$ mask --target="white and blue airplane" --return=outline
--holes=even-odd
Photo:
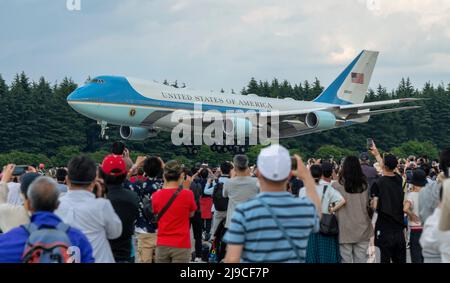
[[[100,76],[96,77],[77,89],[67,97],[68,104],[76,111],[87,117],[98,121],[101,126],[103,137],[108,124],[119,125],[121,138],[131,140],[143,140],[156,135],[161,131],[171,131],[181,122],[171,116],[177,110],[184,110],[188,112],[193,112],[196,104],[201,103],[203,111],[215,110],[224,113],[228,111],[247,111],[252,110],[261,115],[268,115],[272,111],[276,111],[278,116],[279,138],[289,138],[368,122],[371,116],[387,113],[418,108],[418,106],[410,106],[395,108],[373,110],[380,107],[415,101],[415,98],[405,98],[390,100],[364,103],[369,84],[379,52],[363,50],[342,72],[319,96],[312,101],[300,101],[289,98],[281,99],[261,97],[254,94],[245,95],[218,93],[207,91],[197,91],[186,88],[178,88],[155,82],[149,82],[121,76]],[[251,122],[244,118],[237,116],[231,120],[236,128],[246,128]],[[250,124],[253,129],[259,125]]]

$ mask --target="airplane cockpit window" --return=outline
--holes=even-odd
[[[87,83],[91,84],[89,83],[103,84],[104,82],[104,80],[100,79],[94,79],[96,78],[92,79]]]

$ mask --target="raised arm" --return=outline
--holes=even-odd
[[[15,165],[13,164],[9,164],[3,168],[3,174],[1,179],[0,188],[0,204],[3,204],[7,202],[7,198],[9,191],[7,183],[11,180],[12,175],[15,168]]]
[[[299,155],[294,155],[294,156],[297,160],[297,166],[298,178],[302,180],[303,181],[306,192],[306,196],[312,201],[316,208],[319,217],[321,217],[321,201],[317,193],[316,189],[316,185],[312,176],[311,175],[310,171],[307,169]]]

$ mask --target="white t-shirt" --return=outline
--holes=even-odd
[[[316,185],[316,191],[319,197],[322,201],[321,203],[321,207],[322,213],[329,214],[329,213],[328,209],[330,204],[340,202],[343,198],[341,194],[335,189],[331,186],[331,183],[326,182],[322,180],[317,184]],[[307,197],[306,196],[306,188],[303,187],[300,191],[299,194],[299,198]],[[322,199],[323,191],[323,190],[325,186],[327,186],[326,193],[325,191],[325,195]]]
[[[23,200],[21,196],[20,195],[21,193],[20,188],[20,184],[18,183],[11,182],[7,184],[9,190],[7,198],[7,203],[9,203],[15,205],[23,205]]]
[[[418,217],[419,217],[419,192],[409,192],[407,195],[406,201],[410,203],[411,207],[411,211]],[[422,224],[420,220],[416,222],[409,220],[408,223],[409,227],[415,227],[417,228],[422,227]]]

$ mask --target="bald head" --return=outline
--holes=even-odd
[[[35,211],[44,211],[53,212],[57,208],[58,204],[59,191],[57,187],[58,184],[51,178],[42,176],[38,178],[32,182],[28,190],[27,195],[28,199],[30,203],[30,210]]]

